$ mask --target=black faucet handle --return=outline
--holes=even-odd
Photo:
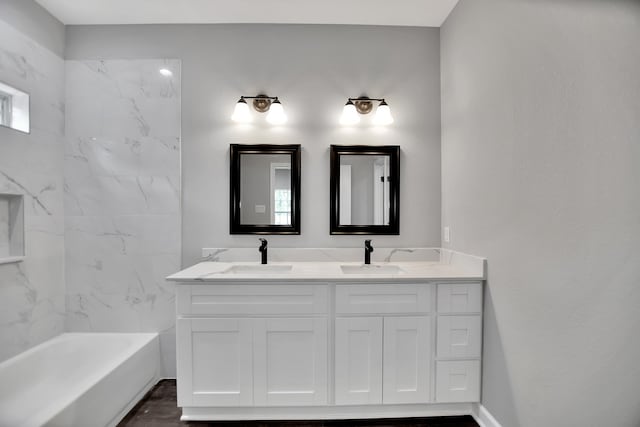
[[[261,264],[267,264],[267,247],[268,241],[264,238],[259,238],[259,239],[261,243],[260,247],[258,249],[261,254]]]
[[[262,249],[267,247],[268,243],[267,239],[263,238],[259,238],[259,240],[261,243],[261,244],[260,248]]]
[[[365,265],[369,265],[371,262],[371,254],[374,250],[372,246],[371,245],[371,241],[372,240],[369,239],[365,240],[364,251],[364,261]]]

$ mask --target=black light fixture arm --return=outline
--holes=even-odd
[[[249,99],[253,100],[252,104],[255,110],[261,113],[267,112],[270,108],[272,103],[281,103],[277,97],[268,96],[263,94],[259,94],[255,96],[241,96],[239,103],[246,103],[246,100]]]
[[[268,99],[274,101],[278,100],[278,97],[273,97],[265,95],[258,95],[256,96],[241,96],[241,99]]]
[[[375,101],[386,102],[384,98],[374,98],[364,97],[361,97],[357,98],[348,98],[348,101],[354,102],[359,101]]]
[[[370,113],[373,109],[373,102],[380,102],[380,106],[387,104],[384,98],[370,98],[366,96],[362,96],[357,98],[348,98],[348,102],[347,105],[352,104],[355,106],[357,112],[361,114],[366,114]]]

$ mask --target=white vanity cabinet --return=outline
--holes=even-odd
[[[336,284],[335,358],[335,405],[426,403],[430,401],[430,373],[432,369],[432,305],[434,286],[429,284],[402,284],[348,285]]]
[[[437,285],[437,293],[436,390],[436,402],[474,402],[480,400],[481,359],[482,343],[482,283],[442,283]]]
[[[232,284],[228,285],[184,285],[177,288],[177,355],[178,405],[186,407],[281,406],[310,406],[327,404],[328,341],[327,286],[296,284],[289,285],[269,284],[253,285]]]
[[[251,406],[253,402],[253,319],[179,318],[177,322],[178,406]]]
[[[324,283],[300,280],[280,282],[264,278],[251,281],[183,282],[176,287],[177,323],[177,367],[178,405],[183,408],[183,420],[293,419],[421,416],[471,413],[471,403],[479,401],[480,393],[482,326],[482,281],[429,280],[401,281],[388,280],[328,281]]]

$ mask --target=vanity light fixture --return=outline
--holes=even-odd
[[[354,125],[360,122],[359,114],[364,115],[370,113],[373,109],[373,101],[380,102],[377,108],[373,120],[374,124],[379,125],[388,125],[394,122],[390,109],[384,98],[371,98],[364,96],[357,98],[349,98],[343,109],[343,112],[340,119],[340,123],[344,125]]]
[[[247,123],[252,121],[249,106],[246,100],[248,99],[252,99],[252,105],[257,112],[263,113],[268,112],[266,119],[270,124],[279,125],[286,123],[287,117],[281,104],[278,97],[272,97],[262,94],[255,96],[242,96],[236,104],[233,115],[231,117],[232,120],[239,123]]]
[[[360,118],[353,102],[350,98],[343,108],[343,112],[340,119],[340,124],[345,125],[354,125],[360,122]]]

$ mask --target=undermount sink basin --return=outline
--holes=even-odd
[[[401,274],[405,271],[395,265],[363,264],[361,265],[341,265],[342,272],[346,274]]]
[[[291,272],[292,266],[290,265],[277,265],[262,264],[258,265],[235,265],[230,267],[223,272],[225,274],[283,274]]]

